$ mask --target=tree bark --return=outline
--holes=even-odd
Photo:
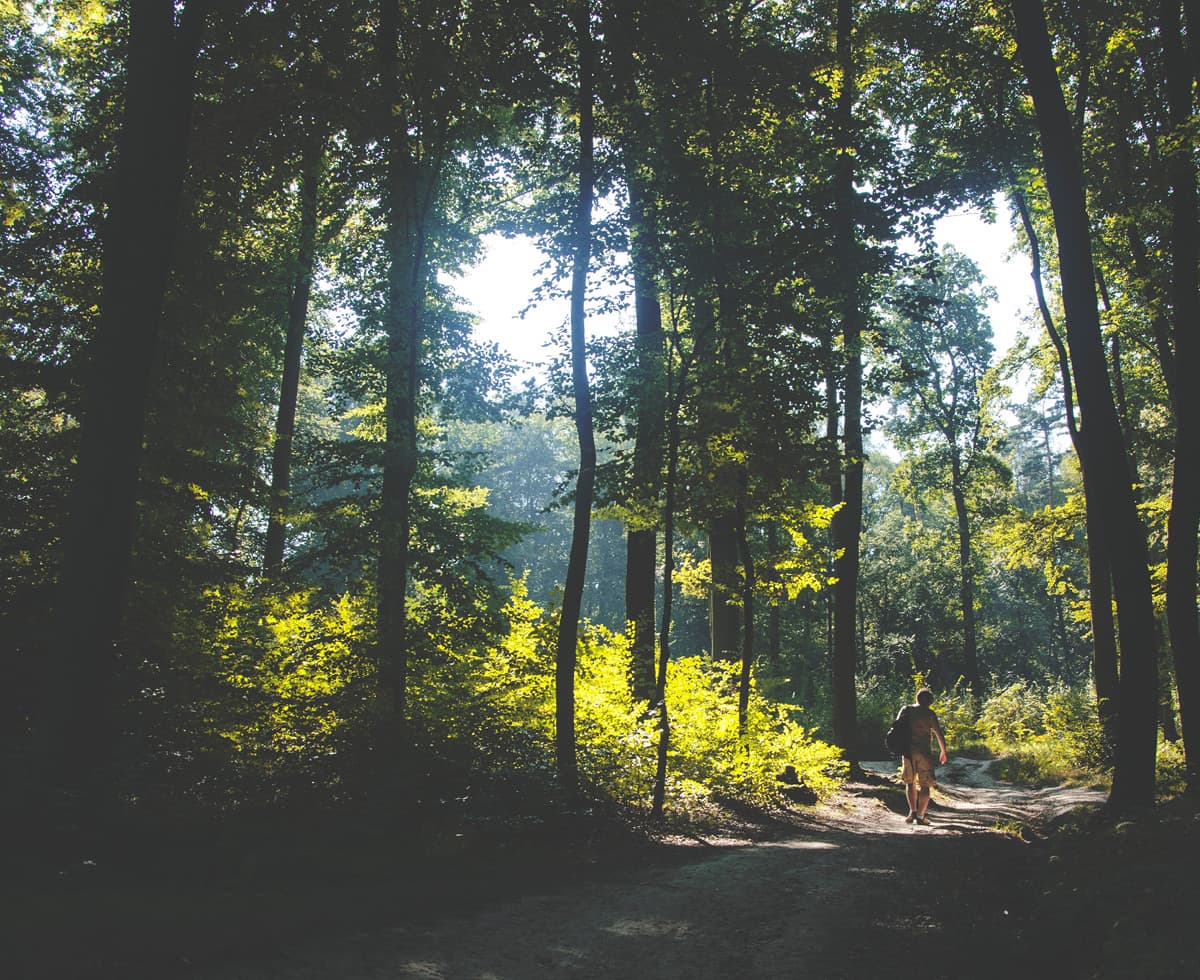
[[[709,601],[711,649],[714,659],[737,659],[741,650],[742,616],[739,604],[740,586],[737,566],[739,558],[736,511],[724,510],[709,520],[708,531],[709,551],[712,579]]]
[[[586,362],[585,301],[590,251],[594,174],[593,145],[593,47],[588,0],[577,0],[570,11],[578,44],[579,182],[575,221],[575,251],[573,264],[570,319],[573,384],[575,403],[574,415],[580,448],[580,466],[575,495],[573,531],[558,634],[556,665],[556,766],[559,782],[568,793],[577,792],[578,776],[574,722],[575,718],[574,689],[579,621],[588,552],[596,463],[591,396]]]
[[[861,332],[862,322],[859,295],[859,254],[855,215],[857,194],[854,187],[853,156],[854,142],[852,113],[857,92],[852,44],[853,0],[838,0],[837,25],[837,55],[843,76],[837,111],[841,142],[837,166],[837,206],[835,242],[843,278],[840,293],[845,368],[844,389],[844,443],[842,505],[833,518],[832,529],[836,552],[832,668],[833,704],[832,718],[834,742],[854,764],[858,747],[856,691],[856,618],[862,522],[863,465]]]
[[[629,234],[634,287],[637,371],[636,380],[637,413],[633,457],[633,510],[640,515],[658,510],[663,446],[663,329],[655,266],[655,220],[646,185],[646,116],[637,94],[634,57],[634,5],[626,0],[612,0],[609,5],[609,45],[623,119],[622,161],[629,202]],[[648,700],[655,694],[655,640],[656,528],[644,526],[647,516],[630,524],[626,541],[626,622],[632,624],[631,651],[631,690],[636,700]]]
[[[318,197],[322,148],[318,140],[309,140],[302,151],[299,193],[299,236],[294,277],[289,297],[284,361],[273,449],[269,517],[264,557],[264,572],[269,577],[277,577],[283,566],[290,499],[291,467],[304,339],[314,270]]]
[[[747,478],[744,468],[740,472],[736,509],[737,519],[737,539],[740,562],[742,566],[742,619],[743,623],[740,673],[739,678],[739,731],[744,734],[747,722],[754,653],[754,605],[755,567],[748,534],[748,497]]]
[[[106,758],[112,736],[113,681],[118,662],[122,618],[129,588],[146,407],[160,330],[187,161],[198,47],[210,4],[201,0],[175,3],[164,0],[130,0],[124,108],[103,234],[101,315],[83,374],[79,446],[63,543],[63,558],[56,603],[56,633],[47,665],[47,704],[43,723],[49,780],[78,788]]]
[[[1014,182],[1013,196],[1030,245],[1035,292],[1043,321],[1058,358],[1068,432],[1080,464],[1085,500],[1085,522],[1088,554],[1090,619],[1092,627],[1092,666],[1097,705],[1097,714],[1107,750],[1116,745],[1119,708],[1119,662],[1116,631],[1112,610],[1113,602],[1107,534],[1094,498],[1096,490],[1088,491],[1091,480],[1082,437],[1076,420],[1074,390],[1069,354],[1051,314],[1043,289],[1039,240],[1022,193]]]
[[[676,493],[679,449],[679,421],[680,407],[687,383],[687,362],[680,354],[677,330],[672,326],[672,357],[667,363],[666,465],[667,469],[664,487],[664,572],[662,620],[659,635],[655,698],[659,708],[659,739],[656,758],[656,771],[652,797],[652,817],[662,818],[665,799],[665,790],[670,738],[670,720],[666,692],[670,652],[670,634],[673,604],[674,542]],[[670,365],[678,358],[679,365],[678,381],[673,390],[669,387],[671,379]]]
[[[1200,793],[1200,712],[1196,685],[1200,679],[1200,621],[1197,617],[1197,536],[1200,529],[1200,389],[1190,383],[1175,386],[1175,432],[1172,488],[1168,526],[1166,603],[1184,745],[1189,793]],[[1170,117],[1173,133],[1182,145],[1173,145],[1165,158],[1170,185],[1172,263],[1171,290],[1174,326],[1175,367],[1180,378],[1194,379],[1200,367],[1200,285],[1196,279],[1199,256],[1194,148],[1186,130],[1192,118],[1192,76],[1184,50],[1178,0],[1161,0],[1160,11]]]
[[[784,597],[784,591],[777,570],[779,546],[777,522],[769,521],[767,525],[768,549],[771,557],[770,580],[774,596],[769,608],[767,634],[767,660],[770,670],[774,673],[778,673],[781,661],[782,621],[782,608]]]
[[[977,634],[974,604],[974,578],[972,566],[972,553],[969,515],[966,503],[961,470],[956,455],[953,462],[952,485],[952,494],[955,506],[959,547],[960,575],[960,604],[963,622],[964,649],[963,676],[972,692],[977,695],[981,693],[981,681],[977,652]]]
[[[380,548],[377,587],[377,629],[378,661],[382,681],[390,694],[393,719],[403,724],[406,715],[409,656],[407,609],[412,486],[418,465],[417,404],[420,341],[428,275],[427,226],[437,183],[436,165],[419,152],[410,129],[409,109],[402,100],[399,63],[400,17],[396,0],[381,0],[379,32],[381,81],[389,105],[385,139],[385,174],[382,198],[385,216],[385,245],[388,257],[388,281],[385,320],[387,351],[385,362],[385,435],[379,517]]]
[[[1100,517],[1110,532],[1111,568],[1120,624],[1120,710],[1111,801],[1115,806],[1153,805],[1157,702],[1153,617],[1145,537],[1133,498],[1130,465],[1108,379],[1097,308],[1080,147],[1071,125],[1056,72],[1040,0],[1013,0],[1018,54],[1024,64],[1041,137],[1043,160],[1059,245],[1060,271],[1070,353],[1081,416],[1080,430],[1087,467],[1095,477],[1089,504],[1097,503]]]

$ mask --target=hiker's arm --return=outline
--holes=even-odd
[[[940,764],[945,764],[947,761],[947,752],[946,743],[939,723],[934,727],[934,731],[940,746]]]

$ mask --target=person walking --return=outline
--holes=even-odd
[[[927,688],[922,688],[917,694],[915,704],[905,705],[900,711],[896,719],[907,721],[910,733],[909,751],[904,755],[902,779],[905,784],[909,812],[905,819],[906,823],[917,823],[927,826],[930,822],[926,814],[932,789],[935,783],[930,737],[935,734],[940,747],[939,764],[946,764],[947,758],[945,738],[936,714],[932,709],[933,693]]]

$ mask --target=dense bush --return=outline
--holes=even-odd
[[[256,596],[237,590],[210,594],[211,632],[205,647],[216,689],[207,713],[217,741],[225,746],[226,778],[275,797],[295,789],[296,780],[336,782],[341,746],[360,739],[385,709],[377,704],[375,663],[367,656],[369,609],[364,601],[347,597],[323,603],[310,594]],[[424,654],[412,667],[409,695],[411,732],[465,777],[520,793],[532,783],[551,793],[554,767],[554,619],[529,598],[523,581],[515,581],[491,641],[455,646],[450,637],[467,632],[435,592],[422,592],[411,602],[414,632]],[[766,803],[779,801],[777,776],[788,766],[819,796],[831,792],[847,769],[836,749],[812,737],[801,723],[796,706],[774,702],[753,688],[743,732],[738,723],[737,664],[687,656],[670,664],[667,698],[671,723],[667,788],[669,807],[684,808],[717,796]],[[626,805],[643,806],[651,796],[659,741],[658,714],[632,698],[629,686],[629,645],[624,635],[594,626],[581,634],[576,683],[576,731],[581,779],[597,795]]]

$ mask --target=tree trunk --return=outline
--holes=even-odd
[[[1157,703],[1153,617],[1145,536],[1134,502],[1129,461],[1107,374],[1097,308],[1080,152],[1058,81],[1043,13],[1039,0],[1013,0],[1018,52],[1025,67],[1041,137],[1045,174],[1058,237],[1061,282],[1071,360],[1080,409],[1086,469],[1095,473],[1094,491],[1089,497],[1110,533],[1112,574],[1120,624],[1120,710],[1111,801],[1115,806],[1153,804]]]
[[[754,654],[754,605],[755,567],[748,534],[748,499],[747,478],[744,468],[740,473],[739,487],[736,506],[737,522],[736,532],[740,562],[742,566],[742,613],[743,627],[742,634],[741,667],[739,679],[739,731],[744,733],[746,729]]]
[[[124,109],[103,236],[101,314],[84,373],[78,456],[73,479],[56,605],[57,632],[48,661],[44,731],[49,780],[79,787],[107,756],[112,736],[113,679],[117,667],[123,611],[129,588],[146,405],[159,335],[187,159],[198,47],[210,5],[202,0],[174,3],[163,0],[131,0]]]
[[[779,550],[778,527],[774,521],[769,521],[767,525],[768,547],[771,558],[770,578],[773,595],[773,600],[769,608],[767,635],[767,660],[771,672],[777,674],[780,668],[781,654],[781,632],[782,606],[784,598],[784,591],[780,582],[776,566]]]
[[[1044,324],[1057,354],[1063,388],[1065,415],[1069,435],[1079,460],[1084,489],[1086,534],[1088,554],[1089,600],[1093,655],[1092,661],[1093,679],[1096,691],[1097,713],[1107,752],[1115,746],[1119,711],[1119,676],[1117,638],[1112,609],[1113,602],[1107,534],[1094,498],[1095,491],[1088,490],[1091,479],[1083,440],[1076,421],[1072,377],[1069,354],[1051,315],[1042,284],[1039,240],[1022,193],[1014,182],[1013,195],[1030,245],[1035,293]]]
[[[314,270],[318,196],[322,147],[318,140],[310,140],[303,148],[299,191],[300,223],[295,275],[289,297],[284,362],[274,441],[268,527],[264,558],[264,572],[269,577],[277,577],[283,565],[289,506],[291,465],[303,347]]]
[[[577,792],[578,778],[574,724],[575,715],[574,688],[579,620],[587,561],[596,465],[591,396],[586,363],[585,302],[590,250],[594,173],[593,150],[593,46],[590,21],[590,3],[580,0],[571,8],[578,46],[578,94],[580,154],[578,168],[579,185],[575,219],[575,245],[571,297],[571,347],[575,408],[574,415],[580,448],[580,466],[575,497],[573,531],[558,634],[556,665],[556,765],[559,782],[568,793]]]
[[[838,0],[837,53],[843,76],[837,112],[841,143],[837,167],[837,210],[835,242],[843,278],[840,291],[845,368],[844,391],[844,483],[841,495],[842,505],[833,518],[834,548],[840,553],[833,568],[837,581],[834,594],[832,676],[833,696],[832,718],[834,742],[854,764],[858,747],[856,691],[856,618],[862,521],[863,474],[861,320],[858,279],[860,263],[855,214],[857,194],[854,187],[853,156],[854,142],[852,113],[857,91],[852,48],[853,0]]]
[[[679,448],[679,418],[680,408],[687,381],[687,362],[681,356],[678,382],[673,391],[668,386],[667,399],[666,463],[667,470],[664,488],[664,572],[662,620],[659,635],[655,698],[660,711],[655,780],[652,795],[652,815],[657,819],[662,817],[665,800],[665,789],[670,737],[670,722],[666,693],[667,675],[670,658],[670,633],[672,614],[674,557],[674,518]],[[679,354],[678,332],[672,327],[672,352]],[[671,383],[669,365],[675,360],[673,356],[668,363],[667,382]]]
[[[630,523],[627,533],[625,621],[632,624],[631,651],[631,690],[636,700],[648,700],[655,694],[655,629],[656,531],[651,516],[657,510],[663,447],[663,328],[655,270],[655,219],[647,204],[645,145],[646,116],[637,95],[634,56],[634,5],[626,0],[609,3],[609,46],[623,114],[622,162],[629,201],[629,227],[635,303],[637,373],[636,378],[637,413],[633,457],[633,511],[640,516]]]
[[[956,464],[954,469],[952,494],[955,506],[959,547],[960,575],[960,604],[963,622],[964,651],[963,656],[963,676],[973,693],[977,695],[981,693],[981,679],[978,662],[976,621],[974,607],[974,578],[972,568],[972,550],[968,510],[962,485],[962,476]]]
[[[398,59],[399,17],[396,0],[382,0],[380,22],[381,83],[391,102],[385,145],[385,183],[382,194],[386,225],[385,242],[388,258],[388,286],[385,319],[387,350],[385,365],[385,434],[379,520],[380,551],[378,568],[377,625],[378,660],[382,682],[390,693],[393,719],[403,725],[406,716],[409,651],[407,608],[412,486],[418,463],[417,422],[418,360],[428,274],[426,236],[437,179],[427,158],[421,160],[409,128],[410,118],[402,107]]]
[[[1175,434],[1173,476],[1168,526],[1166,604],[1181,719],[1189,793],[1200,793],[1200,690],[1200,621],[1197,617],[1197,536],[1200,529],[1200,391],[1195,384],[1182,384],[1175,387]],[[1170,184],[1172,264],[1171,293],[1174,319],[1175,365],[1179,378],[1195,378],[1200,366],[1200,289],[1196,278],[1199,255],[1194,147],[1187,128],[1192,119],[1192,76],[1183,47],[1178,0],[1162,0],[1160,10],[1171,124],[1180,145],[1172,144],[1166,160]],[[1189,23],[1191,30],[1200,29],[1200,25]]]
[[[736,509],[723,511],[709,520],[708,535],[712,581],[709,600],[711,649],[713,657],[720,659],[735,659],[740,655],[742,626],[739,602],[740,588],[738,569],[739,554]]]

